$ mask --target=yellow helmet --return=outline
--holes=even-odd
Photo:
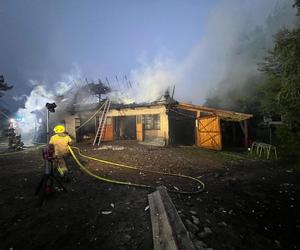
[[[65,127],[62,125],[58,125],[54,127],[53,131],[56,133],[64,133],[65,131]]]

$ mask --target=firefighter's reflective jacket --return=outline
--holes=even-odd
[[[54,145],[55,156],[60,157],[66,156],[69,153],[68,146],[72,141],[72,140],[69,135],[68,135],[64,133],[60,133],[52,136],[49,142],[49,143]]]

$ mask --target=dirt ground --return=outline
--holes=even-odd
[[[299,191],[300,193],[299,172],[279,163],[259,161],[252,158],[243,153],[217,152],[202,150],[195,147],[177,147],[163,148],[140,145],[130,142],[123,142],[112,146],[106,144],[99,151],[86,144],[78,144],[84,154],[116,162],[129,164],[145,169],[190,175],[201,179],[206,185],[205,192],[195,195],[184,195],[170,192],[171,197],[195,244],[203,248],[224,249],[300,249],[299,237],[300,230]],[[8,156],[0,156],[0,249],[153,249],[149,208],[145,210],[148,205],[147,194],[152,193],[152,189],[115,185],[102,182],[81,172],[73,162],[72,166],[71,181],[64,184],[69,192],[65,193],[59,189],[45,201],[41,207],[36,207],[37,198],[34,194],[44,170],[41,149],[39,149]],[[97,163],[79,158],[93,173],[110,178],[155,186],[164,185],[171,189],[177,188],[187,190],[195,190],[195,182],[173,177],[167,177],[140,171],[119,168]]]

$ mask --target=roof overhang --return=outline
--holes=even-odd
[[[220,119],[227,121],[242,121],[247,120],[253,117],[253,115],[251,114],[242,113],[231,111],[216,109],[203,106],[190,104],[186,103],[179,103],[176,107],[178,108],[196,112],[204,112],[209,113],[216,116],[220,117]]]

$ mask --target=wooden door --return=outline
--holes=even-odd
[[[113,139],[113,117],[107,117],[106,122],[105,126],[104,124],[104,129],[103,134],[102,141],[113,141],[114,137]]]
[[[210,149],[217,150],[221,150],[222,148],[221,136],[220,121],[219,117],[215,116],[211,116],[209,117],[203,117],[198,118],[197,140],[197,146]]]
[[[136,136],[138,141],[143,141],[143,130],[142,117],[143,116],[140,115],[136,116]]]

